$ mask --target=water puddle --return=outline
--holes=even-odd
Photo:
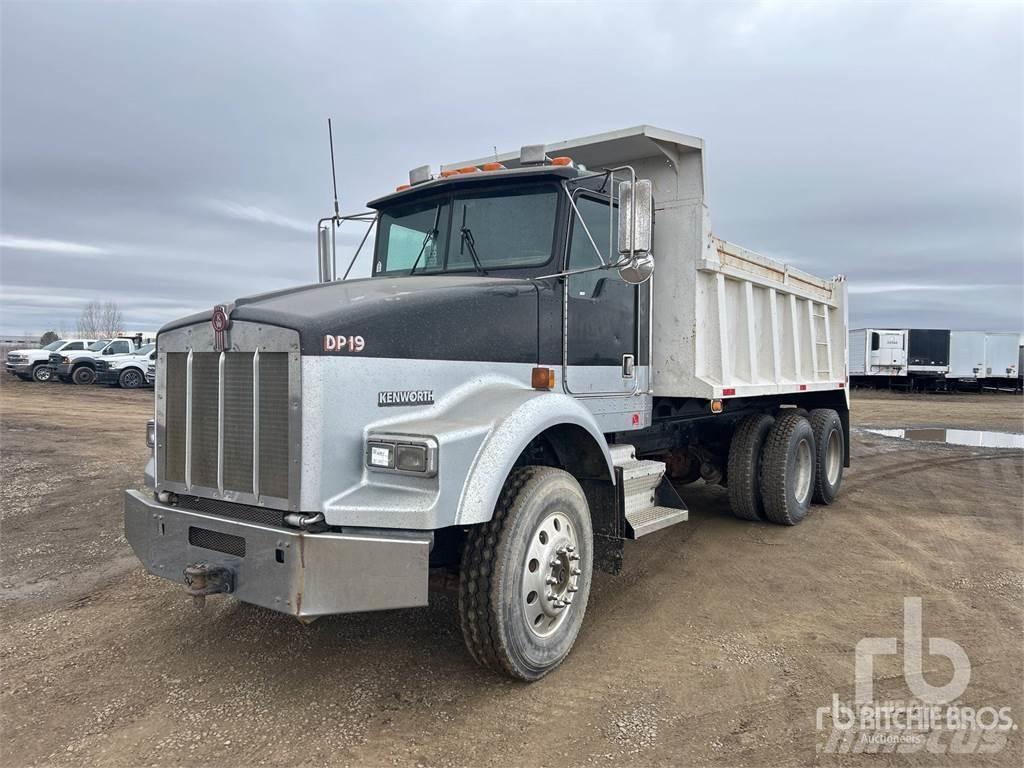
[[[960,446],[999,448],[1024,449],[1024,433],[1015,433],[945,428],[883,429],[867,428],[866,432],[883,436],[914,441],[934,442]]]

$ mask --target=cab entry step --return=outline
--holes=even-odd
[[[688,519],[688,513],[684,504],[670,484],[664,477],[666,466],[663,462],[651,460],[636,460],[634,446],[623,444],[612,446],[612,457],[618,473],[622,509],[626,524],[625,536],[634,539]]]
[[[632,534],[631,538],[635,539],[688,519],[688,511],[669,507],[655,506],[626,515],[629,530]]]

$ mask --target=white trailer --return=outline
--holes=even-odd
[[[966,381],[974,381],[985,376],[985,352],[986,348],[985,339],[986,334],[982,331],[950,331],[950,342],[949,369],[946,378]]]
[[[986,332],[985,338],[984,379],[1012,381],[1017,379],[1019,370],[1020,338],[1019,333],[1003,332]]]
[[[889,329],[865,328],[850,330],[848,337],[849,359],[849,374],[852,380],[858,380],[864,377],[878,377],[885,378],[906,376],[908,372],[908,356],[907,349],[908,329]]]

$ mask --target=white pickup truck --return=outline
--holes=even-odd
[[[6,359],[6,369],[9,374],[16,376],[26,381],[34,380],[38,382],[46,382],[52,378],[52,373],[49,363],[50,353],[63,354],[82,351],[95,342],[91,339],[68,339],[54,341],[40,349],[20,349],[9,352]]]
[[[140,388],[148,383],[146,376],[147,369],[156,359],[155,343],[149,343],[132,353],[115,355],[100,358],[95,361],[95,383],[128,389]]]
[[[60,352],[51,352],[49,356],[51,375],[66,383],[91,384],[96,380],[96,361],[109,356],[137,353],[142,345],[142,338],[120,338],[100,339],[87,346],[83,351],[66,353]]]

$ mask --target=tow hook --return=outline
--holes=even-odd
[[[192,596],[194,606],[198,609],[204,608],[206,595],[221,593],[230,594],[233,590],[233,574],[231,569],[202,562],[187,566],[184,570],[184,577],[187,593]]]

